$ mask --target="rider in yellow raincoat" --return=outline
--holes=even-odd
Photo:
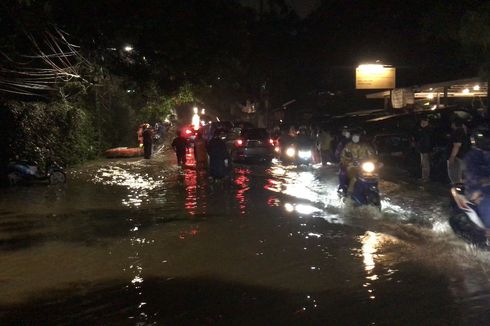
[[[345,146],[341,153],[340,161],[341,169],[345,169],[346,173],[348,177],[348,184],[347,193],[351,194],[354,188],[357,173],[359,165],[362,161],[376,159],[376,154],[374,150],[370,145],[366,143],[360,142],[361,132],[353,132],[352,135],[351,141]]]

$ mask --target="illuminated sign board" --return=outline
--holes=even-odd
[[[369,64],[367,65],[360,65],[356,70],[356,89],[391,89],[395,88],[395,81],[396,69],[392,67],[385,67],[379,64]]]

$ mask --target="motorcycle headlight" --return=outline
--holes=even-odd
[[[307,159],[311,158],[311,151],[300,151],[299,150],[298,155],[301,159]]]
[[[286,151],[286,155],[290,157],[294,157],[296,153],[296,151],[293,147],[289,147]]]
[[[372,162],[364,162],[361,167],[363,172],[370,173],[374,172],[375,168],[375,164]]]

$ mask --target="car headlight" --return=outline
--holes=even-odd
[[[301,159],[307,159],[311,158],[311,151],[300,151],[299,150],[298,155]]]
[[[372,162],[364,162],[361,167],[363,172],[370,173],[374,172],[375,168],[375,164]]]
[[[296,151],[293,147],[289,147],[286,151],[286,155],[290,157],[294,157],[296,153]]]

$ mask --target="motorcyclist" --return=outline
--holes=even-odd
[[[477,205],[477,210],[482,221],[487,230],[487,238],[490,238],[490,126],[486,125],[476,129],[471,136],[472,149],[468,152],[464,159],[466,168],[465,181],[465,192],[467,197]]]
[[[341,178],[340,183],[339,190],[346,192],[348,194],[352,194],[355,183],[359,165],[362,161],[375,159],[376,155],[374,149],[368,144],[364,142],[361,142],[361,137],[362,133],[359,129],[352,132],[351,141],[345,145],[340,156],[340,167],[341,171],[340,174],[347,177]]]
[[[336,146],[334,156],[335,162],[340,162],[340,158],[342,151],[346,145],[346,144],[350,142],[350,138],[351,136],[350,132],[346,126],[345,126],[341,132],[341,135]]]
[[[288,146],[293,142],[297,135],[296,130],[294,126],[291,126],[288,131],[288,132],[284,134],[279,137],[279,142],[282,148]]]
[[[309,136],[308,138],[306,127],[302,126],[299,128],[299,132],[296,138],[295,142],[299,148],[309,148],[312,146],[313,142],[311,138]]]

